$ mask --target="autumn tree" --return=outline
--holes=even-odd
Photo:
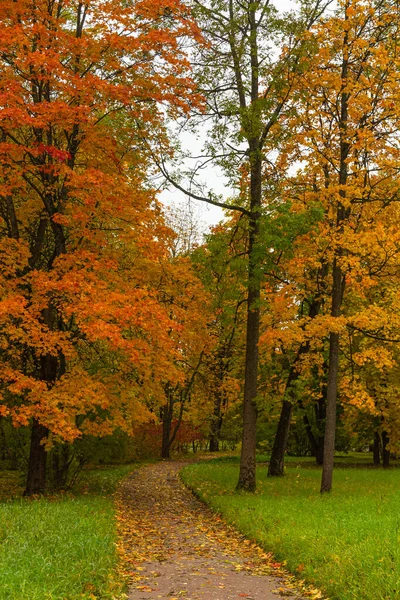
[[[189,256],[172,256],[169,262],[164,262],[160,280],[158,294],[160,302],[165,308],[174,326],[169,329],[169,334],[173,340],[176,347],[174,366],[181,377],[165,378],[163,383],[165,399],[161,405],[160,410],[162,425],[162,443],[161,454],[163,458],[170,458],[170,451],[191,403],[199,400],[200,395],[195,393],[199,385],[198,381],[202,374],[204,361],[212,342],[207,333],[207,325],[211,317],[207,293],[194,271]]]
[[[384,208],[376,202],[364,206],[364,219],[358,230],[358,251],[361,263],[347,281],[348,289],[343,308],[348,316],[347,327],[348,331],[347,342],[343,349],[341,364],[342,373],[341,386],[345,425],[349,430],[360,434],[368,445],[374,440],[374,463],[379,466],[381,457],[384,467],[389,465],[390,452],[397,454],[399,447],[398,427],[399,415],[399,353],[400,333],[398,315],[398,294],[400,241],[398,232],[399,206],[397,202],[391,202]],[[399,182],[391,178],[391,188]]]
[[[301,40],[301,33],[318,20],[325,7],[325,2],[303,3],[297,16],[287,14],[282,19],[271,2],[262,0],[239,2],[232,0],[192,0],[193,12],[206,42],[194,50],[194,60],[199,88],[206,100],[207,108],[198,118],[208,125],[209,133],[204,156],[190,176],[190,187],[180,182],[169,173],[164,161],[159,164],[167,180],[194,199],[216,205],[241,214],[247,219],[247,293],[246,346],[244,376],[243,429],[240,473],[237,487],[254,492],[256,483],[255,474],[256,425],[257,419],[258,348],[260,321],[261,276],[260,259],[264,252],[260,234],[260,225],[264,211],[269,211],[265,192],[272,189],[276,178],[275,155],[284,132],[281,126],[282,116],[288,111],[297,88],[297,72],[302,69],[302,59],[307,51],[306,46]],[[208,192],[196,176],[201,167],[212,163],[220,167],[226,175],[228,183],[236,191],[235,200],[225,202],[212,191]]]
[[[211,349],[206,358],[204,371],[207,392],[212,400],[212,408],[209,427],[209,447],[211,452],[218,452],[222,440],[224,420],[227,411],[233,411],[238,404],[238,398],[242,390],[244,346],[244,334],[246,291],[246,259],[247,229],[243,218],[234,215],[231,219],[214,227],[206,237],[203,245],[193,253],[193,262],[206,290],[210,293],[213,315],[208,327],[208,333],[212,340]]]
[[[139,399],[145,382],[151,395],[158,392],[157,384],[167,371],[172,380],[174,369],[169,360],[176,350],[165,331],[175,326],[155,295],[152,265],[168,252],[164,242],[166,229],[152,191],[146,183],[149,159],[138,143],[144,130],[163,147],[167,144],[162,122],[167,111],[173,117],[197,101],[188,74],[188,64],[181,47],[181,39],[198,34],[184,5],[177,1],[127,3],[116,1],[93,2],[65,1],[14,2],[6,0],[0,6],[2,29],[0,35],[0,108],[1,298],[1,415],[10,417],[15,425],[31,423],[32,431],[26,494],[44,491],[46,471],[46,450],[57,440],[72,441],[84,431],[97,435],[106,433],[118,426],[130,428],[135,413],[142,419],[147,411]]]
[[[331,490],[335,436],[341,336],[346,330],[346,315],[343,311],[346,290],[355,272],[365,282],[365,256],[357,251],[361,235],[370,236],[374,229],[371,212],[381,216],[398,194],[397,166],[398,152],[393,140],[398,130],[398,117],[395,107],[396,90],[398,86],[398,57],[397,53],[398,23],[397,5],[390,2],[342,2],[338,7],[334,15],[320,22],[306,37],[316,50],[312,67],[303,72],[304,99],[299,110],[302,131],[295,146],[294,155],[303,157],[305,168],[298,174],[296,185],[305,187],[304,201],[317,201],[324,207],[325,217],[316,241],[319,248],[320,266],[325,265],[328,270],[330,313],[324,317],[329,337],[324,458],[321,492]]]

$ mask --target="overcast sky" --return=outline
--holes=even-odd
[[[201,201],[192,200],[171,185],[169,189],[162,192],[160,196],[161,201],[166,204],[185,205],[190,201],[195,214],[198,218],[208,226],[217,225],[224,217],[224,211],[218,207]],[[221,171],[209,164],[206,169],[201,174],[200,180],[207,185],[207,188],[217,194],[221,194],[225,201],[232,192],[232,191],[227,185],[226,181]],[[183,148],[194,156],[198,156],[202,154],[202,148],[205,140],[199,136],[196,138],[193,134],[185,133],[179,137]],[[186,161],[186,168],[194,168],[199,160]]]
[[[202,171],[200,179],[206,185],[207,189],[218,195],[221,195],[225,201],[232,193],[221,171],[217,169],[210,163],[206,170]],[[224,211],[218,207],[199,201],[191,200],[193,210],[195,215],[208,226],[214,225],[221,221],[224,217]],[[197,138],[193,134],[185,133],[180,136],[182,148],[193,156],[202,155],[202,149],[207,133],[203,131],[202,135],[199,134]],[[179,191],[170,186],[170,189],[162,192],[160,198],[163,203],[184,206],[188,204],[189,198]],[[275,0],[276,7],[281,11],[286,11],[295,8],[296,4],[295,0]],[[198,161],[194,160],[185,162],[186,168],[194,168]]]

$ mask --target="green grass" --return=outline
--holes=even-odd
[[[86,471],[74,493],[35,500],[17,499],[0,503],[0,600],[77,600],[98,598],[103,600],[120,597],[124,585],[116,576],[118,560],[115,545],[116,537],[115,518],[112,494],[121,478],[132,470],[132,466],[123,466]],[[10,483],[12,493],[18,489],[18,478],[16,474],[5,473],[0,480]]]
[[[284,478],[267,478],[266,466],[258,466],[258,489],[256,494],[237,493],[234,489],[237,482],[238,466],[232,460],[196,464],[185,468],[181,476],[186,484],[248,537],[257,541],[267,550],[273,552],[277,560],[286,561],[289,571],[301,573],[301,578],[319,587],[333,600],[400,600],[400,469],[384,470],[360,468],[341,468],[336,470],[334,477],[334,491],[328,495],[319,495],[320,470],[300,464],[296,467],[289,467]]]

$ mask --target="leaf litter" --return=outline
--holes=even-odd
[[[116,495],[117,517],[119,537],[118,549],[123,567],[123,575],[130,583],[128,600],[241,600],[275,600],[286,596],[294,600],[319,600],[324,598],[321,592],[290,575],[282,563],[277,562],[272,555],[245,537],[209,509],[184,486],[179,477],[179,472],[186,462],[162,462],[140,467],[122,485]]]

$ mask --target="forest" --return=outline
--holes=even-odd
[[[269,0],[1,0],[0,11],[0,484],[5,524],[10,506],[31,506],[70,494],[90,472],[115,467],[111,478],[126,477],[132,464],[182,457],[229,456],[226,463],[215,462],[216,473],[190,467],[182,477],[207,502],[206,479],[217,496],[228,487],[214,479],[219,467],[234,468],[229,492],[244,505],[269,485],[289,496],[296,486],[285,463],[309,466],[314,478],[309,498],[335,498],[334,464],[347,461],[370,477],[367,487],[378,487],[384,497],[393,484],[400,453],[400,132],[400,6],[392,0],[300,0],[281,7]],[[391,591],[344,593],[306,573],[304,578],[339,599],[400,599],[398,549]],[[11,589],[1,599],[119,598],[106,591],[15,593]],[[199,223],[194,206],[215,206],[224,210],[221,222],[208,228]],[[216,172],[224,179],[224,194],[213,188]],[[174,204],[172,190],[178,190],[183,201]],[[255,478],[260,460],[266,472]],[[112,478],[107,494],[118,486]],[[243,532],[263,544],[254,532]]]

